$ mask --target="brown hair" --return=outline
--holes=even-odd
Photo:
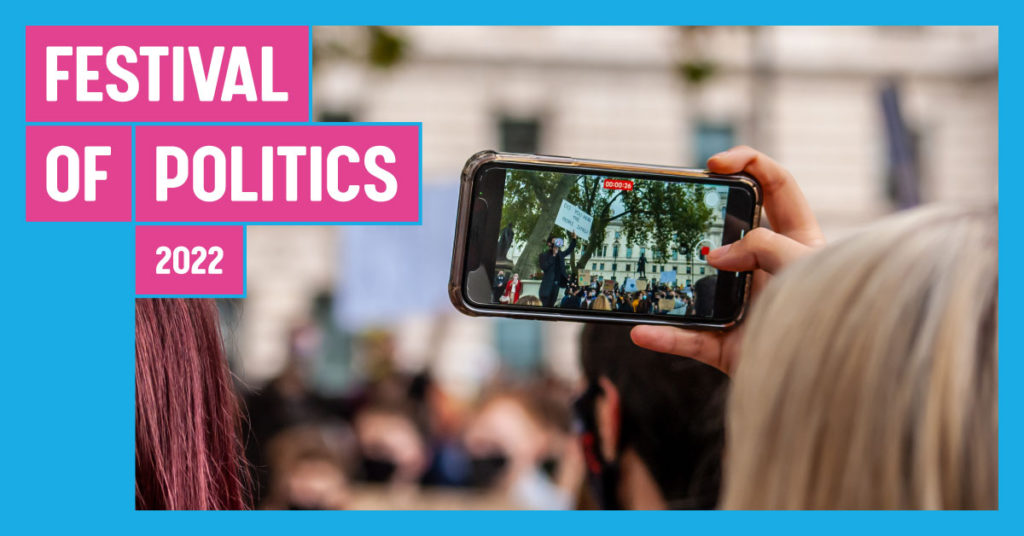
[[[541,300],[537,297],[532,295],[527,295],[519,298],[519,299],[516,303],[517,305],[536,306],[541,306],[542,304]]]
[[[136,509],[241,509],[246,507],[242,451],[238,430],[241,422],[239,406],[233,390],[220,336],[216,306],[211,300],[189,299],[137,299],[136,304]]]

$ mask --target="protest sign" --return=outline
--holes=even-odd
[[[593,221],[593,217],[574,205],[563,199],[559,212],[556,217],[555,224],[571,232],[575,232],[578,237],[585,240],[589,239]]]

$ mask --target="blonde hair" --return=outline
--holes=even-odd
[[[611,311],[612,307],[610,301],[604,294],[599,294],[591,304],[591,309],[596,310]]]
[[[919,509],[998,508],[997,324],[998,250],[997,206],[982,209],[944,208],[917,209],[885,220],[866,232],[795,263],[771,283],[755,305],[742,344],[742,361],[735,376],[727,414],[727,450],[722,507],[746,509]]]

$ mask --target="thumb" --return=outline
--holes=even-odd
[[[719,270],[730,271],[750,271],[761,269],[774,274],[789,264],[810,252],[810,248],[790,238],[765,228],[756,228],[749,232],[740,240],[713,250],[707,256],[708,263]]]

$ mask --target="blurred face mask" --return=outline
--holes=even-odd
[[[503,474],[508,463],[507,455],[501,454],[495,454],[488,456],[474,457],[470,458],[469,477],[468,479],[471,486],[483,488],[491,487],[499,477]]]
[[[587,475],[587,485],[602,510],[622,510],[623,506],[619,498],[620,469],[619,458],[622,452],[623,438],[619,437],[616,459],[607,462],[601,452],[600,439],[596,416],[596,401],[604,393],[597,384],[590,384],[585,392],[578,398],[573,407],[579,429]]]
[[[363,475],[365,480],[369,482],[381,483],[390,481],[397,469],[397,465],[393,461],[384,459],[368,457],[363,457],[362,461]]]

